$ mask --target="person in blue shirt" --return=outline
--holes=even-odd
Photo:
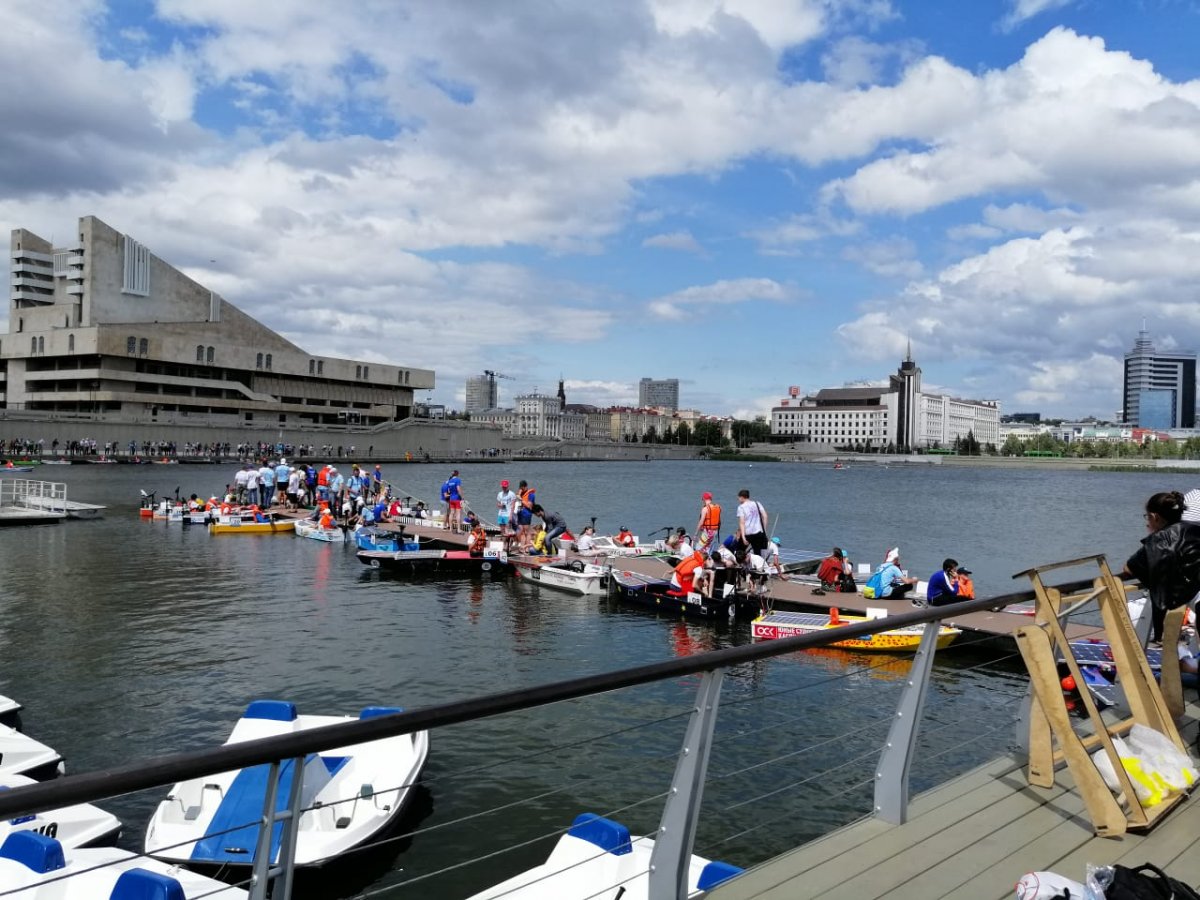
[[[442,486],[442,498],[447,504],[446,526],[456,533],[462,529],[463,501],[462,481],[459,476],[459,472],[456,468]]]
[[[958,601],[957,561],[951,558],[947,558],[943,561],[942,568],[929,577],[927,591],[927,604],[931,606],[941,606]]]
[[[898,548],[894,548],[888,552],[883,563],[877,573],[881,587],[879,597],[900,598],[910,591],[917,583],[917,579],[905,576],[901,568]]]

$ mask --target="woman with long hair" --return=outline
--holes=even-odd
[[[1200,593],[1200,523],[1184,520],[1183,515],[1187,508],[1182,494],[1173,491],[1155,493],[1146,503],[1144,513],[1145,525],[1149,532],[1142,540],[1140,549],[1126,562],[1125,573],[1134,575],[1146,589],[1152,606],[1152,626],[1151,643],[1161,644],[1164,618],[1167,611],[1185,605]]]

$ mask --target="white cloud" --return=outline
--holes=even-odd
[[[824,208],[814,213],[795,214],[783,220],[749,232],[747,236],[759,243],[761,252],[770,255],[784,255],[794,252],[797,246],[830,237],[846,237],[860,233],[863,227],[858,221],[836,217]]]
[[[1000,22],[1001,30],[1010,31],[1025,21],[1045,12],[1066,7],[1075,0],[1010,0],[1011,9]]]
[[[687,231],[674,232],[658,234],[647,238],[642,242],[642,246],[682,251],[700,254],[704,252],[702,247],[691,233]]]
[[[638,397],[638,389],[636,384],[616,381],[566,379],[563,386],[569,403],[581,403],[604,407],[619,405],[635,405]]]
[[[915,278],[922,274],[923,266],[916,258],[917,247],[913,241],[903,238],[894,238],[875,242],[862,242],[849,245],[842,251],[843,258],[861,265],[874,273],[887,277]]]
[[[691,287],[652,300],[647,309],[657,318],[675,321],[683,320],[708,307],[733,305],[759,301],[786,302],[796,297],[796,291],[788,286],[767,278],[745,278],[718,281],[711,284]]]

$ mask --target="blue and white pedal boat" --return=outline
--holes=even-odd
[[[577,817],[568,832],[558,841],[546,862],[473,896],[468,900],[491,900],[502,897],[506,900],[582,900],[586,898],[619,897],[623,900],[646,900],[648,894],[650,857],[654,847],[653,839],[645,837],[632,838],[624,825],[596,815],[584,813]],[[693,855],[688,872],[688,897],[700,897],[706,891],[742,872],[741,868]]]
[[[91,804],[78,804],[66,807],[0,821],[0,845],[12,833],[20,831],[32,831],[58,840],[64,848],[71,849],[103,844],[115,841],[121,830],[121,822],[113,815]],[[11,775],[0,778],[0,792],[37,783],[33,779],[19,775]]]
[[[35,832],[24,831],[11,834],[0,845],[0,890],[25,900],[201,900],[247,900],[247,892],[199,874],[115,848],[67,849],[57,840]]]
[[[12,775],[25,775],[36,780],[44,780],[55,777],[65,772],[65,766],[60,755],[53,749],[7,726],[0,725],[0,778]]]
[[[331,749],[308,756],[303,765],[295,862],[296,866],[319,866],[389,830],[399,820],[424,766],[428,751],[427,731]],[[249,866],[254,863],[269,774],[267,764],[177,783],[155,811],[146,830],[145,852],[164,861],[211,866]],[[291,702],[262,700],[251,703],[235,726],[226,744],[262,739],[352,721],[354,717],[299,715]],[[289,760],[283,764],[276,806],[285,811],[296,766]],[[400,712],[396,707],[368,707],[356,718],[365,719]],[[276,824],[271,843],[271,862],[277,862],[283,827]]]

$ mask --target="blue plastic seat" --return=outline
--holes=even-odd
[[[121,874],[109,896],[109,900],[185,900],[185,892],[178,881],[170,877],[141,868],[135,868],[126,871]]]
[[[59,841],[31,831],[17,831],[9,834],[0,848],[0,858],[10,859],[23,865],[37,873],[44,874],[64,868],[66,864],[62,846]]]

